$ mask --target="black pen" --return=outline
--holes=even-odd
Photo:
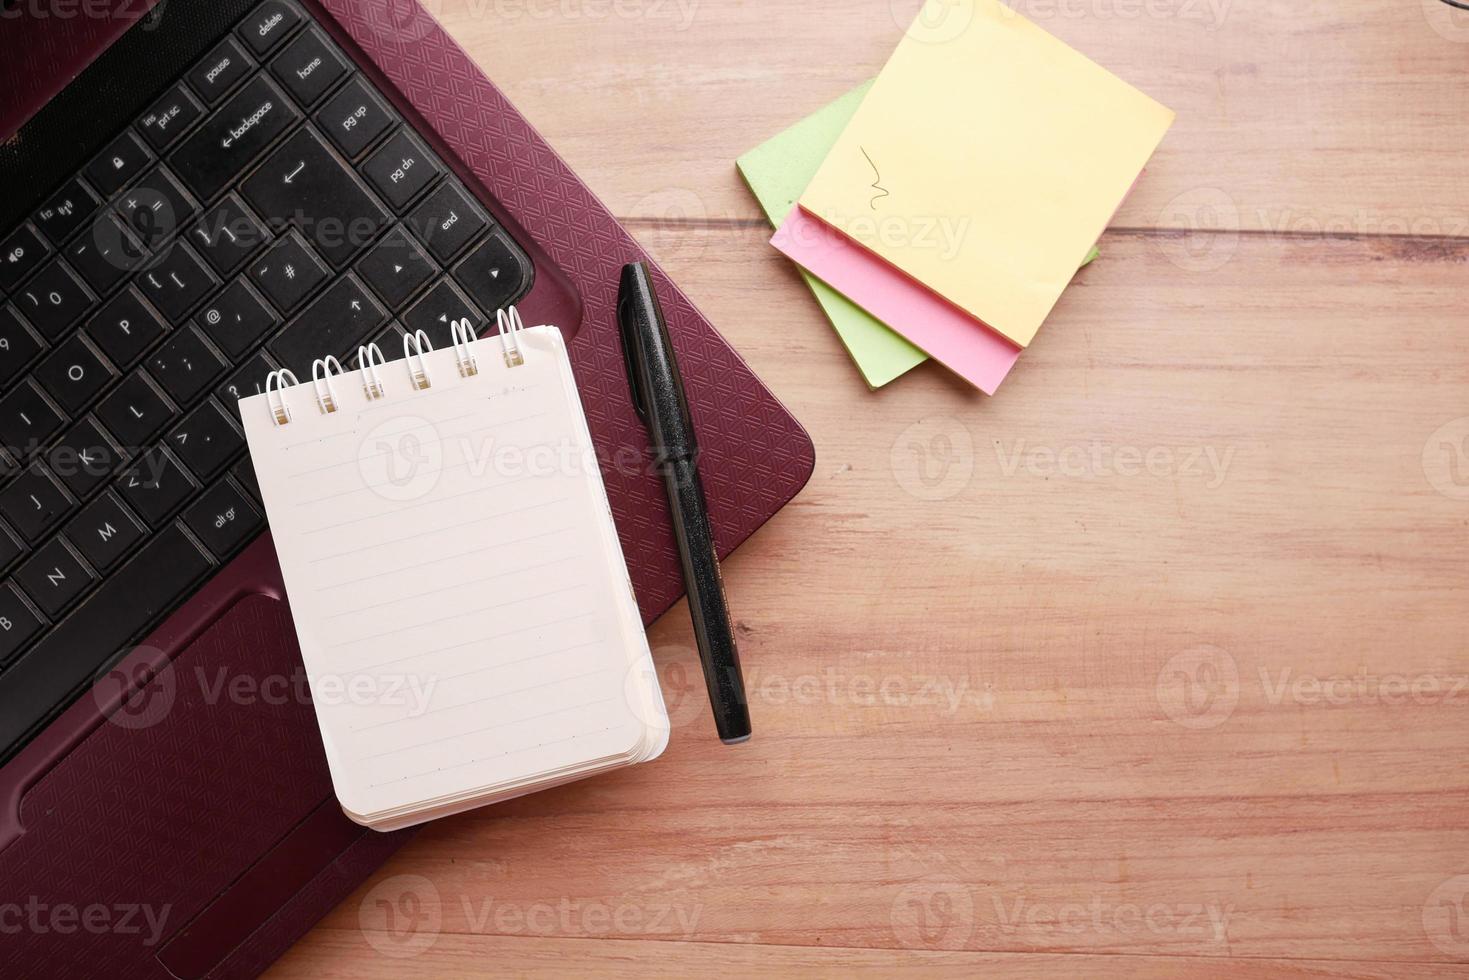
[[[649,430],[655,462],[662,470],[698,648],[719,736],[726,745],[747,741],[752,731],[741,670],[702,485],[697,468],[697,443],[676,358],[647,268],[641,262],[625,265],[621,275],[618,316],[635,408]]]

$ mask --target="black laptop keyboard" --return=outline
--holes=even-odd
[[[450,343],[450,321],[466,317],[479,329],[529,289],[533,268],[525,254],[304,9],[281,0],[267,0],[136,119],[118,121],[118,134],[92,161],[60,182],[21,226],[0,232],[0,512],[0,755],[7,758],[218,567],[263,530],[264,520],[238,421],[236,400],[261,391],[268,372],[282,366],[307,379],[316,357],[354,355],[359,345],[375,340],[389,359],[401,354],[401,331],[425,330],[437,347]]]

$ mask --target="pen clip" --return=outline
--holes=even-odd
[[[633,305],[634,301],[624,285],[620,292],[617,309],[619,327],[622,337],[622,352],[630,387],[632,404],[636,412],[646,426],[649,422],[647,403],[647,397],[633,352],[637,344]]]

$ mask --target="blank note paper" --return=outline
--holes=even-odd
[[[511,367],[499,338],[429,353],[421,361],[428,388],[416,388],[408,360],[336,376],[330,387],[305,383],[281,394],[291,419],[278,426],[266,394],[241,401],[246,432],[283,573],[337,794],[348,816],[371,827],[392,829],[655,757],[666,744],[668,726],[645,637],[560,331],[538,326],[517,334],[523,361]],[[380,378],[382,396],[369,399],[368,384]],[[474,373],[460,373],[472,355]]]

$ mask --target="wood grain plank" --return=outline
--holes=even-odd
[[[1143,980],[1174,980],[1199,967],[1198,960],[1176,957],[1026,954],[990,954],[944,951],[901,951],[636,941],[591,942],[550,937],[467,937],[443,935],[418,957],[363,959],[354,955],[370,947],[366,937],[323,930],[311,942],[301,944],[284,958],[277,973],[308,974],[321,980],[392,978],[414,975],[431,958],[435,967],[431,975],[448,980],[463,977],[565,977],[571,973],[637,980],[706,976],[763,978],[773,976],[799,980],[845,976],[968,978],[979,976],[1001,980],[1048,980],[1060,975]],[[1456,967],[1440,965],[1288,960],[1231,962],[1228,974],[1242,980],[1392,980],[1403,978],[1422,980],[1463,975]],[[1205,969],[1217,969],[1224,964],[1205,964]]]

